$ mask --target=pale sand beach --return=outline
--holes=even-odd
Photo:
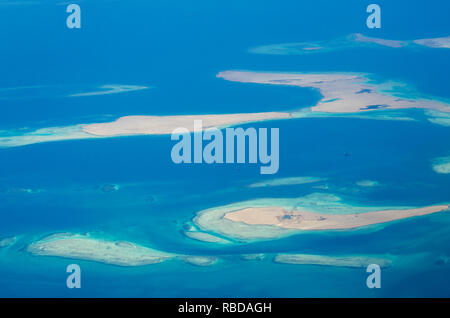
[[[8,237],[0,238],[0,248],[3,248],[8,247],[12,245],[16,242],[17,238],[14,236],[10,237]]]
[[[309,177],[287,177],[285,178],[281,178],[271,179],[264,181],[253,183],[247,186],[251,188],[268,187],[282,186],[291,185],[296,185],[314,183],[327,180],[325,178]]]
[[[137,135],[159,135],[170,134],[176,129],[182,127],[187,129],[191,132],[194,132],[194,120],[202,120],[202,128],[206,129],[214,127],[221,128],[234,125],[269,120],[292,118],[292,114],[285,112],[266,112],[264,113],[248,113],[234,114],[212,115],[192,115],[170,116],[128,116],[122,117],[113,122],[84,125],[82,128],[84,132],[97,136],[108,137],[114,136]]]
[[[280,263],[303,265],[335,266],[338,267],[367,268],[366,267],[371,264],[376,264],[382,267],[387,267],[391,265],[392,261],[386,258],[381,258],[362,256],[327,256],[321,255],[299,254],[278,254],[274,259],[275,262]]]
[[[414,40],[413,42],[420,45],[426,46],[432,48],[450,48],[450,36],[446,36],[448,37],[433,38],[423,39]]]
[[[318,74],[302,73],[272,73],[241,71],[225,71],[217,74],[217,77],[234,82],[297,86],[318,89],[322,95],[322,99],[316,105],[311,107],[311,112],[338,113],[350,113],[365,112],[380,109],[403,109],[414,108],[431,109],[443,112],[450,112],[450,105],[442,102],[430,99],[407,99],[391,95],[381,91],[378,85],[369,82],[367,78],[362,74],[316,73]]]
[[[231,242],[230,241],[217,236],[202,232],[196,231],[184,231],[183,234],[189,238],[200,241],[205,242],[211,243],[226,244],[230,244]]]
[[[243,254],[239,257],[243,260],[252,261],[259,261],[263,260],[266,256],[265,254],[261,253],[258,253],[254,254]]]
[[[28,246],[27,251],[35,255],[64,257],[66,258],[88,260],[103,263],[124,266],[138,266],[159,263],[172,258],[177,255],[159,251],[129,242],[121,241],[111,241],[93,238],[86,235],[64,233],[53,235],[33,243]]]
[[[297,210],[289,211],[281,207],[268,207],[248,208],[232,212],[226,213],[223,218],[236,222],[240,222],[251,225],[271,225],[287,229],[310,230],[326,230],[351,229],[376,224],[389,222],[402,219],[445,211],[449,209],[449,205],[440,205],[421,208],[400,210],[385,210],[362,213],[333,215],[331,214],[323,214],[301,210]]]

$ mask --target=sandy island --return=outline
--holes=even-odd
[[[321,255],[299,254],[278,254],[274,259],[275,262],[280,263],[303,265],[337,266],[338,267],[367,268],[366,267],[371,264],[376,264],[382,267],[389,267],[392,263],[391,259],[360,256],[327,256]]]
[[[128,241],[120,241],[108,240],[92,237],[88,234],[84,234],[68,233],[60,233],[52,234],[28,245],[27,251],[34,255],[45,256],[51,256],[84,260],[120,266],[140,266],[159,263],[172,259],[177,259],[190,264],[200,266],[207,266],[215,264],[218,260],[217,257],[197,255],[184,255],[164,252],[150,248]]]
[[[315,106],[311,107],[311,112],[340,113],[348,113],[365,112],[380,109],[396,109],[419,108],[436,110],[442,112],[450,112],[450,105],[442,102],[429,99],[408,99],[395,96],[381,91],[379,85],[370,83],[366,77],[362,74],[316,73],[272,73],[241,71],[225,71],[218,73],[217,77],[230,81],[236,82],[294,86],[314,88],[319,90],[323,97]]]
[[[194,230],[189,230],[191,231],[183,231],[183,234],[188,237],[192,239],[204,242],[213,243],[223,244],[227,244],[231,243],[230,241],[217,236],[202,232]]]
[[[449,209],[449,205],[438,205],[421,208],[398,210],[384,210],[371,212],[350,214],[323,214],[301,210],[289,211],[281,207],[266,207],[248,208],[232,212],[226,213],[223,218],[236,222],[241,222],[251,225],[271,225],[287,229],[310,230],[326,230],[351,229],[375,224],[384,223],[416,216],[420,216],[444,211]]]
[[[246,242],[255,240],[276,239],[309,231],[325,231],[365,229],[369,226],[383,225],[390,222],[442,212],[449,210],[449,204],[442,204],[424,207],[372,207],[352,205],[342,202],[340,198],[329,194],[315,193],[300,198],[278,199],[260,199],[235,203],[198,212],[192,221],[198,229],[218,234],[229,239]],[[376,229],[371,227],[370,231]]]
[[[450,127],[450,113],[435,111],[437,110],[426,110],[425,112],[428,117],[428,119],[431,123],[439,125],[444,126]]]
[[[443,49],[450,48],[450,36],[445,37],[408,40],[395,40],[372,37],[366,36],[360,33],[353,33],[346,36],[328,40],[322,40],[310,42],[295,42],[264,45],[248,49],[250,53],[276,55],[294,55],[311,54],[323,52],[329,52],[348,49],[352,49],[362,47],[385,47],[395,49],[405,48],[408,49],[415,49],[423,47],[435,49]]]
[[[206,256],[186,256],[180,258],[186,263],[198,266],[209,266],[213,265],[218,262],[218,258],[214,257]]]
[[[169,116],[128,116],[122,117],[113,122],[93,124],[83,126],[83,131],[92,135],[105,137],[129,135],[158,135],[171,134],[177,128],[182,127],[187,129],[191,132],[194,132],[194,120],[202,120],[202,125],[203,129],[215,127],[220,128],[234,125],[267,120],[284,119],[293,117],[290,113],[282,112],[266,112],[264,113],[248,113],[234,114],[212,115],[191,115]]]
[[[35,255],[54,256],[76,259],[89,260],[103,263],[124,266],[135,266],[159,263],[174,257],[175,255],[159,251],[129,242],[121,241],[112,241],[97,239],[84,235],[65,233],[60,234],[55,234],[33,243],[28,246],[27,251]]]
[[[316,89],[320,91],[322,97],[318,103],[309,108],[280,112],[241,113],[233,114],[178,115],[170,116],[148,116],[142,115],[121,117],[114,121],[104,123],[82,124],[70,126],[42,128],[32,131],[26,131],[6,132],[6,135],[0,136],[0,147],[17,147],[36,143],[68,140],[143,135],[165,135],[170,134],[177,128],[184,127],[190,132],[194,132],[194,120],[203,120],[202,130],[214,127],[219,128],[263,121],[296,118],[331,117],[346,117],[380,119],[387,120],[413,120],[392,112],[392,110],[401,109],[417,108],[426,109],[431,122],[442,125],[448,125],[449,121],[450,105],[441,101],[430,99],[411,99],[395,96],[395,85],[391,83],[384,83],[378,84],[371,82],[366,74],[316,73],[270,73],[243,71],[225,71],[217,74],[217,77],[234,82],[295,86]]]

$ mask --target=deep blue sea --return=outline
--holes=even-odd
[[[256,198],[294,198],[317,192],[332,193],[350,202],[365,206],[426,206],[450,201],[450,174],[436,174],[431,168],[431,160],[450,154],[450,128],[429,123],[420,110],[404,110],[402,114],[417,119],[413,121],[380,120],[349,118],[305,118],[257,123],[249,126],[280,128],[280,169],[276,177],[312,176],[327,178],[328,191],[315,189],[309,184],[248,189],[245,185],[267,179],[256,165],[175,165],[169,157],[173,143],[168,136],[144,136],[55,142],[0,149],[0,237],[18,235],[19,241],[9,248],[0,249],[0,297],[419,297],[450,297],[450,263],[438,264],[438,257],[450,257],[450,215],[445,213],[395,222],[375,231],[356,231],[297,235],[277,240],[222,246],[190,240],[181,233],[183,225],[204,209]],[[388,80],[406,82],[417,91],[441,99],[450,99],[449,66],[449,49],[434,50],[366,48],[297,56],[250,54],[248,48],[268,44],[330,40],[356,32],[375,37],[405,40],[448,36],[450,32],[450,1],[376,1],[382,8],[383,27],[376,31],[365,26],[367,1],[252,1],[108,0],[74,1],[82,8],[82,29],[67,29],[65,6],[58,1],[31,1],[13,4],[0,0],[0,131],[27,129],[108,121],[127,115],[171,115],[297,110],[314,105],[321,97],[317,91],[304,88],[227,82],[215,77],[218,72],[228,70],[288,72],[365,72]],[[83,288],[76,290],[66,288],[66,266],[75,261],[62,258],[33,256],[25,251],[26,245],[47,234],[57,232],[96,232],[174,253],[226,256],[217,264],[205,268],[175,261],[139,267],[122,267],[78,260],[83,272]],[[277,264],[269,258],[261,261],[242,261],[238,255],[248,253],[288,253],[377,255],[392,254],[400,258],[399,265],[383,270],[382,289],[367,289],[365,269]],[[149,86],[148,90],[116,94],[74,98],[63,96],[107,84],[123,84]],[[356,188],[355,181],[376,179],[382,186],[370,188]],[[108,193],[99,190],[103,184],[119,184],[119,191]],[[32,189],[34,193],[24,193],[19,189]]]

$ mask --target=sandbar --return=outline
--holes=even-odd
[[[279,120],[292,118],[294,115],[289,112],[263,112],[261,113],[225,114],[211,115],[189,115],[167,116],[127,116],[121,117],[112,122],[87,124],[80,124],[72,126],[53,127],[43,128],[19,134],[10,133],[0,137],[0,148],[16,147],[45,142],[53,142],[57,141],[115,137],[124,136],[149,135],[166,135],[171,134],[177,128],[185,128],[190,132],[194,132],[194,120],[202,120],[202,131],[211,128],[223,128],[236,125],[269,120]]]
[[[12,245],[16,242],[17,238],[14,236],[10,237],[8,237],[0,238],[0,248],[3,248],[8,247]]]
[[[432,167],[435,172],[443,174],[449,174],[450,172],[450,156],[446,157],[441,157],[434,160],[433,159]]]
[[[450,36],[446,36],[448,37],[431,38],[414,40],[413,42],[420,45],[426,46],[432,48],[450,48]]]
[[[265,258],[265,254],[261,253],[258,253],[254,254],[243,254],[239,257],[241,257],[241,259],[250,261],[253,260],[260,261],[264,259]]]
[[[363,187],[375,187],[380,185],[378,181],[370,180],[361,180],[356,182],[357,185]]]
[[[109,137],[113,136],[148,135],[158,135],[171,134],[177,128],[182,127],[187,129],[191,132],[194,132],[194,120],[202,120],[202,128],[206,129],[214,127],[221,128],[234,125],[267,120],[282,119],[292,118],[292,114],[285,112],[265,112],[263,113],[220,114],[218,115],[191,115],[169,116],[128,116],[122,117],[113,122],[84,125],[83,131],[95,136]]]
[[[361,268],[365,268],[371,264],[376,264],[382,267],[389,267],[392,263],[391,259],[371,257],[361,256],[327,256],[321,255],[299,254],[278,254],[274,259],[275,262],[280,263],[292,264],[301,265],[310,265],[331,266],[342,267]]]
[[[346,36],[336,38],[327,40],[323,40],[308,42],[298,42],[271,44],[250,48],[248,52],[256,54],[281,55],[292,55],[315,54],[322,52],[331,52],[341,50],[360,48],[382,47],[394,49],[398,49],[402,48],[411,49],[423,48],[442,49],[450,48],[450,36],[434,38],[430,38],[410,40],[393,40],[366,36],[360,33],[353,33]]]
[[[204,242],[212,243],[227,244],[231,243],[230,241],[214,235],[212,235],[208,233],[196,231],[184,231],[183,234],[192,239],[198,240]]]
[[[296,185],[314,183],[322,181],[324,181],[327,179],[315,177],[288,177],[284,178],[279,178],[253,183],[248,186],[248,187],[252,188],[267,187],[282,186],[289,185]]]
[[[107,85],[103,85],[98,88],[101,89],[96,91],[86,92],[76,93],[68,95],[68,97],[81,97],[92,96],[107,95],[120,93],[136,91],[148,89],[150,87],[144,86],[131,85],[115,84],[109,84]]]
[[[138,266],[159,263],[174,257],[174,254],[166,253],[130,242],[105,240],[91,237],[87,235],[65,233],[60,234],[55,234],[31,244],[27,247],[27,251],[35,255],[48,256],[54,256],[75,259],[88,260],[97,262],[122,266]]]
[[[64,232],[49,235],[28,245],[27,250],[31,254],[39,256],[50,256],[91,261],[107,264],[126,267],[147,265],[160,263],[168,260],[175,259],[194,265],[201,266],[207,266],[215,264],[218,260],[216,256],[186,255],[164,252],[128,241],[121,241],[94,237],[89,234],[83,234]]]
[[[282,207],[265,207],[249,208],[227,213],[223,217],[234,222],[241,222],[251,225],[273,225],[279,227],[288,229],[309,230],[323,230],[352,229],[375,224],[384,223],[416,216],[420,216],[445,211],[449,209],[449,205],[438,205],[420,208],[395,210],[383,210],[363,213],[345,214],[322,214],[299,209],[297,210],[289,211]]]
[[[434,124],[450,127],[450,113],[436,111],[434,110],[428,110],[425,112],[428,117],[428,121],[429,121]]]
[[[446,102],[431,98],[405,98],[401,90],[403,83],[376,83],[370,80],[369,74],[347,73],[270,73],[246,71],[225,71],[217,74],[218,78],[235,82],[295,86],[318,90],[323,95],[316,105],[306,108],[276,112],[221,114],[187,115],[156,116],[138,115],[121,117],[111,122],[80,124],[69,126],[41,128],[33,131],[5,131],[0,137],[0,147],[15,147],[44,142],[83,139],[144,135],[165,135],[172,134],[176,128],[185,128],[189,132],[195,132],[194,121],[202,120],[202,131],[211,128],[222,128],[256,122],[297,118],[311,118],[340,117],[364,118],[386,120],[415,120],[394,112],[395,110],[417,108],[427,110],[431,122],[438,124],[447,125],[449,121],[450,105]]]
[[[375,226],[384,225],[390,222],[447,211],[449,207],[448,203],[423,207],[385,207],[363,206],[345,203],[338,197],[332,194],[314,193],[309,195],[297,198],[275,199],[269,198],[238,202],[201,211],[193,218],[193,222],[200,230],[218,234],[224,237],[243,242],[282,238],[287,236],[316,231],[346,231],[364,229],[377,230]]]
[[[355,41],[355,42],[372,43],[376,44],[393,48],[399,48],[407,45],[407,42],[399,40],[391,40],[379,38],[365,36],[359,33],[356,33],[349,36],[349,39]]]
[[[181,259],[187,263],[198,266],[210,266],[216,264],[219,258],[207,256],[185,256],[179,258]]]

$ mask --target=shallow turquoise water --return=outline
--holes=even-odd
[[[20,235],[19,242],[7,249],[0,249],[0,296],[34,296],[217,297],[297,297],[450,296],[449,265],[435,263],[441,256],[450,256],[450,216],[446,213],[393,223],[380,229],[332,233],[302,234],[282,239],[224,247],[188,240],[181,232],[183,225],[200,210],[249,199],[298,197],[315,192],[333,193],[354,204],[373,206],[425,206],[450,201],[450,176],[432,172],[431,159],[449,154],[450,129],[427,122],[421,111],[409,110],[403,113],[418,120],[409,122],[342,118],[316,118],[258,123],[252,127],[280,127],[280,170],[275,177],[310,176],[327,178],[328,190],[313,189],[314,184],[248,189],[245,185],[263,180],[256,165],[207,165],[175,166],[170,159],[171,142],[168,136],[150,136],[57,142],[0,150],[0,236]],[[378,1],[385,11],[384,26],[379,32],[367,30],[364,25],[365,11],[358,1],[350,1],[345,6],[319,1],[315,4],[299,4],[295,1],[264,3],[231,1],[221,5],[199,0],[195,5],[161,1],[145,4],[139,1],[118,2],[96,1],[81,4],[86,16],[81,31],[66,30],[64,8],[48,1],[33,6],[0,6],[0,27],[13,31],[0,33],[2,74],[0,87],[45,86],[41,90],[19,89],[8,95],[0,93],[0,130],[43,127],[110,120],[128,114],[188,114],[244,112],[299,109],[314,104],[320,97],[317,92],[306,89],[226,82],[215,77],[217,72],[229,69],[284,71],[370,72],[381,78],[407,82],[420,92],[450,99],[448,77],[448,51],[369,50],[363,49],[304,56],[269,56],[248,54],[245,50],[255,45],[334,38],[356,32],[388,38],[407,39],[448,35],[449,27],[444,8],[437,10],[429,3],[407,1],[411,6],[406,17],[401,4]],[[197,267],[176,261],[129,269],[77,260],[83,271],[83,287],[79,290],[67,290],[65,267],[74,260],[32,256],[24,251],[25,245],[46,234],[59,231],[96,232],[172,252],[205,255],[220,255],[222,260],[212,267]],[[397,266],[383,270],[383,288],[370,291],[365,284],[365,269],[356,269],[276,264],[268,258],[263,261],[242,261],[237,256],[244,253],[289,253],[321,254],[394,254],[401,260]],[[89,88],[112,83],[152,86],[149,90],[112,95],[78,98],[60,97],[80,88]],[[105,183],[120,184],[120,191],[105,194],[98,189]],[[370,188],[355,187],[355,181],[376,180],[382,186]],[[22,193],[16,189],[42,190],[36,193]],[[412,18],[415,27],[406,26]]]

